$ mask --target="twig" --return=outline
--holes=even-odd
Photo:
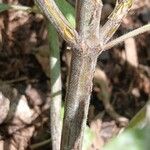
[[[116,5],[116,6],[113,11],[108,18],[108,20],[103,26],[100,30],[100,38],[103,45],[105,45],[111,38],[119,27],[123,19],[128,13],[132,5],[133,1],[134,0],[120,0]]]
[[[38,7],[30,7],[21,5],[17,5],[9,4],[1,3],[3,4],[0,4],[1,5],[3,6],[1,10],[0,11],[0,12],[5,11],[10,9],[20,11],[31,12],[38,13],[39,11],[40,10],[36,8]]]
[[[17,82],[21,82],[29,79],[25,76],[15,79],[4,81],[2,82],[8,84],[12,84]]]
[[[34,150],[45,145],[50,143],[51,141],[51,139],[46,139],[48,140],[45,140],[39,143],[33,144],[29,147],[31,148],[29,149]]]
[[[35,1],[38,5],[40,8],[44,13],[48,19],[54,26],[56,28],[58,33],[61,34],[62,38],[68,42],[68,44],[72,44],[70,45],[75,46],[77,45],[78,36],[77,32],[73,29],[69,23],[63,15],[55,3],[54,0],[35,0]]]
[[[118,122],[120,126],[126,126],[128,122],[127,118],[124,117],[118,114],[113,107],[113,106],[110,101],[111,93],[109,90],[109,85],[108,80],[106,76],[105,72],[104,72],[99,68],[97,66],[95,71],[94,78],[94,82],[99,86],[101,90],[100,91],[102,92],[98,92],[97,95],[98,99],[101,100],[104,106],[106,111],[110,116],[111,117],[116,120],[117,124]]]
[[[9,5],[11,9],[16,10],[17,10],[25,11],[30,12],[34,10],[30,7],[18,5]]]
[[[104,47],[104,48],[102,49],[107,50],[118,44],[119,44],[129,38],[134,37],[145,32],[150,31],[150,24],[146,24],[148,25],[145,25],[128,33],[124,35],[123,35],[120,37],[107,43]]]

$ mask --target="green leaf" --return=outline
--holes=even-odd
[[[75,26],[75,9],[70,5],[72,4],[70,4],[65,0],[55,0],[56,3],[59,8],[66,18],[70,23],[74,28]]]
[[[7,10],[11,8],[10,5],[2,3],[0,3],[0,12],[6,11]]]

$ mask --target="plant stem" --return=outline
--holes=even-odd
[[[77,0],[77,4],[76,9],[77,9],[76,20],[76,28],[78,32],[81,37],[82,40],[86,41],[87,44],[91,44],[89,45],[92,46],[92,44],[98,44],[95,41],[96,39],[99,44],[99,40],[97,40],[98,38],[99,39],[100,21],[101,15],[102,6],[102,2],[103,1],[99,0],[93,2],[92,0]]]
[[[60,150],[61,132],[62,128],[61,113],[61,103],[62,97],[61,92],[62,88],[61,79],[60,59],[59,41],[57,33],[55,29],[52,24],[48,23],[48,36],[50,51],[50,70],[51,88],[51,97],[50,114],[50,120],[51,133],[52,145],[52,149],[56,150]],[[54,94],[57,93],[56,95]]]
[[[91,53],[86,55],[78,55],[74,50],[72,56],[72,61],[71,70],[68,88],[66,98],[65,111],[63,129],[62,137],[61,150],[81,150],[84,131],[86,124],[87,117],[89,105],[91,90],[92,92],[92,81],[97,59],[95,55],[91,55]]]
[[[124,35],[123,35],[116,39],[109,42],[104,46],[103,50],[107,50],[113,47],[118,44],[119,44],[129,38],[134,37],[145,32],[150,31],[150,24],[146,24],[148,25],[145,25],[128,33]]]
[[[105,45],[112,37],[119,27],[121,23],[123,18],[125,18],[131,8],[132,4],[133,4],[133,0],[121,0],[118,2],[117,0],[118,4],[117,2],[116,5],[113,11],[108,18],[108,21],[101,27],[100,32],[100,40],[103,45]]]
[[[75,30],[69,23],[63,15],[59,9],[54,1],[55,0],[35,0],[35,1],[38,5],[40,8],[44,13],[48,19],[55,27],[57,31],[63,38],[65,40],[69,43],[67,44],[71,44],[71,46],[75,46],[77,44],[78,36],[77,32]]]
[[[78,0],[77,3],[77,30],[80,36],[80,40],[78,44],[78,49],[73,49],[72,53],[71,70],[69,79],[69,83],[66,96],[65,107],[65,112],[64,117],[62,137],[61,146],[61,150],[81,150],[82,148],[82,144],[83,140],[84,130],[86,126],[87,117],[89,105],[92,88],[93,83],[92,82],[96,64],[97,62],[97,58],[101,50],[101,48],[99,42],[99,27],[101,11],[102,5],[101,0],[94,1],[92,0]]]

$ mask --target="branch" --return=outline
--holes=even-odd
[[[146,24],[148,25],[145,25],[128,33],[124,35],[123,35],[120,37],[116,39],[111,41],[108,43],[103,47],[104,51],[109,49],[113,47],[118,44],[119,44],[129,38],[136,36],[145,32],[150,31],[150,24]]]
[[[113,11],[108,18],[108,20],[103,26],[100,30],[100,40],[101,44],[105,45],[110,39],[119,27],[121,23],[123,18],[127,15],[133,3],[133,0],[120,0],[116,5]]]
[[[76,9],[77,15],[76,21],[77,23],[77,30],[82,39],[86,40],[86,43],[90,42],[89,45],[97,44],[98,46],[99,40],[99,32],[100,22],[102,7],[102,1],[100,0],[92,1],[94,0],[77,0],[77,11]],[[97,39],[97,43],[96,41]]]
[[[63,15],[55,3],[54,0],[35,0],[35,1],[39,7],[44,13],[48,19],[54,26],[57,30],[58,32],[62,37],[62,38],[68,42],[68,44],[75,45],[73,46],[77,45],[78,34],[77,33],[71,26],[64,16]]]

